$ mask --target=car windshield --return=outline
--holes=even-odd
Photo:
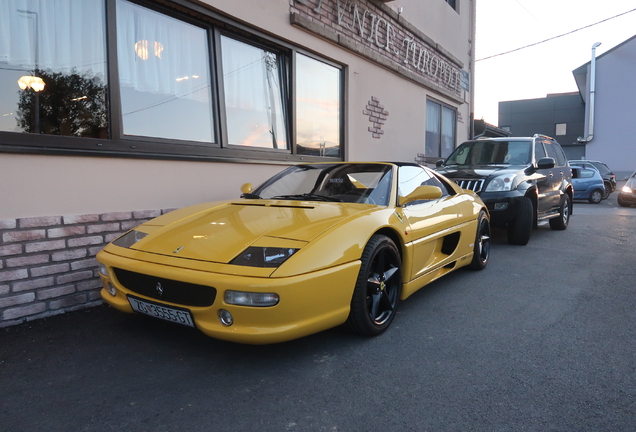
[[[525,165],[530,162],[531,150],[531,141],[491,141],[485,140],[479,141],[466,142],[460,145],[448,158],[445,163],[447,165],[477,165],[484,164],[488,165],[495,164]]]
[[[296,200],[359,203],[388,206],[391,189],[392,171],[392,165],[384,164],[317,164],[315,165],[299,165],[291,167],[278,174],[250,193],[242,195],[244,198],[257,199],[287,199]]]

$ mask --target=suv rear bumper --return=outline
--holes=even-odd
[[[520,203],[524,196],[520,191],[514,190],[515,191],[495,192],[481,192],[480,197],[487,207],[491,217],[491,225],[504,226],[509,222],[516,219],[519,211]]]

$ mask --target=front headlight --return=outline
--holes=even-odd
[[[230,264],[255,267],[269,267],[274,268],[278,267],[299,250],[294,248],[268,247],[248,247],[245,251],[231,261]]]
[[[506,174],[505,175],[501,175],[491,180],[485,190],[485,192],[508,191],[512,189],[513,182],[514,176]]]
[[[128,248],[148,235],[149,234],[139,231],[135,230],[131,230],[113,241],[113,244],[121,247]]]
[[[622,190],[622,192],[630,194],[633,192],[631,188],[627,186],[623,186],[621,190]]]

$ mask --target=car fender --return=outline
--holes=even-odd
[[[403,244],[406,228],[406,221],[398,215],[395,208],[375,208],[339,222],[302,248],[272,273],[271,277],[286,277],[298,275],[340,265],[360,259],[365,246],[373,234],[381,230],[392,230]],[[403,246],[398,245],[401,251]]]

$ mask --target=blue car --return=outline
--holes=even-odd
[[[572,165],[572,183],[574,187],[574,194],[573,199],[578,200],[587,200],[591,203],[596,204],[600,203],[604,197],[605,188],[603,179],[599,171],[595,168]]]

